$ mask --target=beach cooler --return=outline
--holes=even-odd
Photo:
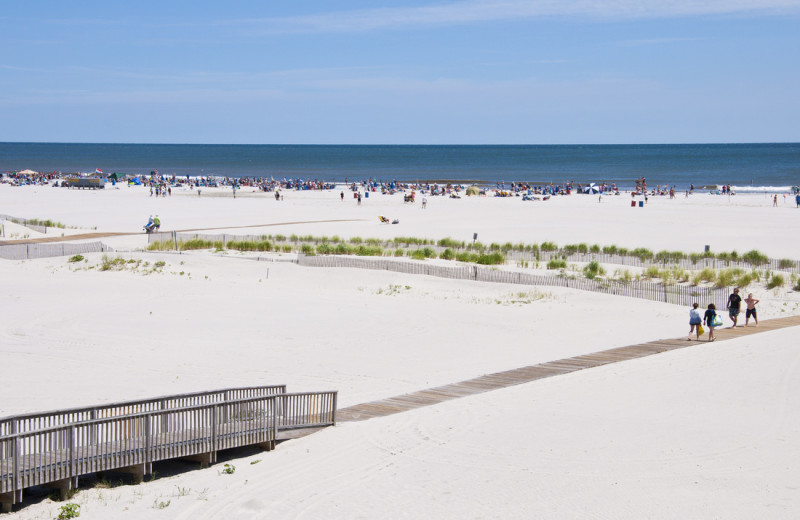
[[[369,191],[365,191],[365,195],[364,193],[365,198],[369,198]]]
[[[639,201],[639,207],[643,207],[644,205],[644,201]]]
[[[353,193],[353,198],[356,199],[358,198],[358,193],[356,192]]]
[[[631,202],[631,207],[636,207],[636,202],[637,201],[633,200]]]

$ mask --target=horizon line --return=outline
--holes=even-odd
[[[508,147],[521,146],[684,146],[707,145],[777,145],[800,144],[800,141],[762,141],[692,142],[608,143],[505,143],[369,143],[233,143],[198,143],[176,142],[98,142],[87,141],[83,142],[75,141],[0,141],[0,145],[15,144],[56,145],[125,145],[148,146],[360,146],[364,147],[369,146],[393,146],[397,147],[408,146],[420,147],[427,146],[433,147],[442,146],[488,146]]]

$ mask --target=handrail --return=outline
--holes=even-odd
[[[148,467],[155,461],[213,453],[219,450],[255,444],[270,446],[274,444],[279,429],[295,429],[328,426],[335,424],[338,391],[326,391],[259,396],[155,410],[149,410],[123,415],[85,420],[0,436],[0,496],[6,495],[6,506],[20,501],[23,488],[74,478],[90,473],[140,465]]]
[[[61,430],[73,426],[79,426],[97,424],[120,419],[131,419],[146,416],[174,412],[188,411],[211,406],[234,405],[255,401],[267,398],[284,399],[288,398],[314,396],[331,396],[330,404],[335,404],[338,399],[338,391],[330,391],[286,393],[266,396],[259,396],[219,402],[201,404],[161,410],[153,410],[96,419],[90,419],[78,422],[62,424],[30,431],[13,433],[0,436],[0,442],[18,437],[46,433]],[[311,416],[320,416],[323,412],[315,411]],[[335,418],[335,407],[329,411]],[[321,421],[320,425],[329,423]],[[336,421],[331,420],[331,424]],[[278,423],[280,428],[280,419]]]
[[[113,413],[117,416],[147,411],[140,408],[159,404],[159,409],[174,408],[171,404],[177,401],[208,397],[221,397],[227,400],[232,396],[236,397],[248,392],[264,392],[258,395],[273,395],[286,392],[286,385],[272,385],[268,386],[256,386],[229,388],[210,391],[193,392],[155,397],[151,398],[102,404],[94,406],[80,407],[40,412],[33,412],[10,416],[0,417],[0,436],[12,433],[30,431],[32,426],[36,430],[43,422],[47,426],[56,426],[95,418],[104,413]],[[136,411],[124,411],[129,408]]]

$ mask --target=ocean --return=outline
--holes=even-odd
[[[578,182],[615,183],[621,188],[631,187],[637,178],[646,177],[648,186],[675,185],[681,191],[693,184],[697,187],[729,184],[741,191],[783,191],[800,184],[800,143],[750,144],[612,145],[204,145],[53,143],[0,143],[0,171],[31,169],[36,171],[93,172],[97,169],[110,173],[148,174],[154,169],[163,174],[182,176],[258,177],[315,179],[337,182],[371,179],[406,182],[429,180],[492,185],[498,182],[529,182],[537,185],[570,181]]]

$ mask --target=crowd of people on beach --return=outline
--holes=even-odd
[[[703,324],[708,328],[709,337],[707,341],[712,342],[716,340],[715,329],[723,326],[723,318],[717,313],[715,303],[710,303],[701,319],[699,308],[699,303],[694,303],[689,311],[690,321],[689,320],[690,329],[689,334],[686,339],[691,340],[692,333],[695,333],[696,338],[699,342],[700,336],[705,334]],[[736,328],[738,326],[738,320],[741,310],[741,305],[743,301],[746,305],[745,316],[745,327],[749,326],[750,319],[753,318],[755,326],[758,326],[758,319],[756,305],[761,302],[754,297],[752,293],[748,294],[747,298],[743,299],[739,296],[740,288],[734,288],[727,301],[726,308],[729,317],[732,323],[731,328]]]

